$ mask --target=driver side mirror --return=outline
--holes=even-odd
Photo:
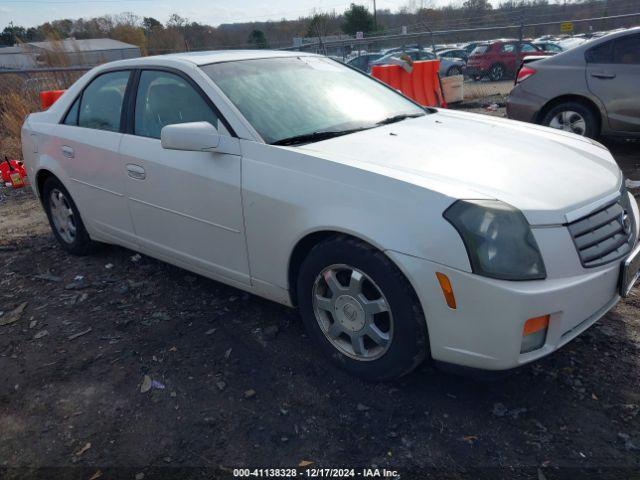
[[[220,144],[221,136],[215,127],[208,122],[194,122],[168,125],[162,128],[161,133],[161,144],[164,149],[190,151],[215,151]]]

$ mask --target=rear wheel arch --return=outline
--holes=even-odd
[[[54,173],[46,169],[42,169],[37,172],[36,177],[36,183],[37,191],[41,201],[42,201],[42,194],[44,185],[47,179],[52,177],[57,179],[60,181],[58,177],[56,177]]]
[[[601,132],[603,123],[603,116],[600,107],[592,100],[587,97],[580,95],[562,95],[547,102],[539,111],[536,116],[535,123],[541,124],[548,112],[555,107],[564,103],[574,102],[579,103],[591,110],[598,122],[598,131]]]

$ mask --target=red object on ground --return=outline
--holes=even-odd
[[[44,110],[48,109],[52,105],[53,105],[58,98],[64,94],[65,90],[52,90],[48,91],[44,91],[40,92],[40,96],[41,108]]]
[[[413,70],[409,73],[400,66],[394,65],[377,65],[372,67],[371,75],[401,92],[423,106],[446,107],[446,103],[443,95],[438,72],[439,71],[440,60],[428,60],[426,61],[413,61]]]
[[[0,172],[3,182],[6,186],[10,186],[14,188],[21,188],[27,186],[27,176],[26,171],[22,162],[17,160],[9,160],[6,156],[4,160],[0,161]]]

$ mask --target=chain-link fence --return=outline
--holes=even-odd
[[[457,44],[501,38],[518,39],[534,38],[552,32],[559,36],[578,36],[588,38],[610,30],[640,25],[640,7],[637,12],[589,18],[533,22],[527,23],[523,22],[467,28],[460,22],[459,27],[443,30],[432,30],[425,24],[415,31],[328,41],[317,39],[298,46],[287,48],[286,50],[313,52],[331,56],[345,60],[366,52],[378,52],[394,48],[432,48],[448,44]],[[569,32],[563,33],[561,29],[562,24],[572,26]],[[474,24],[473,19],[467,19],[468,24]]]

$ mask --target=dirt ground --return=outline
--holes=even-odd
[[[630,478],[640,473],[640,289],[577,339],[549,357],[493,381],[480,381],[443,372],[428,363],[398,382],[379,384],[361,382],[335,369],[312,346],[295,311],[118,247],[104,246],[91,256],[80,258],[65,254],[56,244],[35,197],[28,191],[5,191],[0,197],[0,348],[0,478],[202,478],[230,476],[234,467],[294,467],[309,461],[312,467],[379,467],[398,469],[403,478],[530,478],[539,480],[563,478]],[[634,172],[639,161],[639,144],[614,144],[614,153],[627,172]]]

